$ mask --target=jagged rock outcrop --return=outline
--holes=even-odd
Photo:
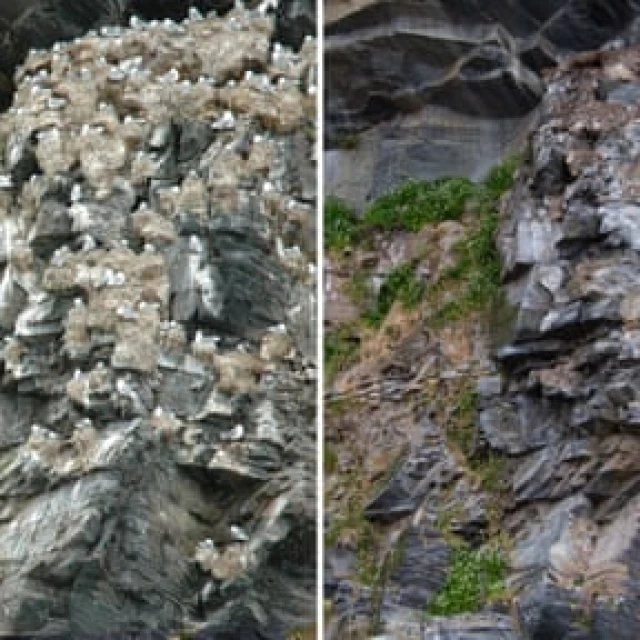
[[[13,76],[16,65],[22,61],[30,49],[50,48],[55,42],[70,40],[103,25],[125,24],[133,15],[149,20],[182,20],[194,9],[204,14],[214,12],[223,16],[234,7],[234,0],[16,0],[0,5],[0,109],[6,108],[10,103],[14,89]],[[314,0],[282,0],[272,3],[267,0],[263,5],[263,11],[273,11],[276,18],[274,39],[297,50],[302,46],[305,36],[315,34],[315,18],[316,6]],[[261,3],[248,1],[246,5],[255,7]]]
[[[408,178],[463,174],[478,179],[509,150],[520,145],[544,89],[539,73],[544,66],[554,64],[566,53],[596,48],[622,31],[637,12],[639,6],[631,0],[559,0],[548,2],[494,0],[490,2],[467,0],[432,2],[365,0],[357,2],[336,0],[328,2],[326,14],[326,171],[327,193],[340,196],[359,206]]]
[[[309,624],[315,617],[315,370],[314,203],[315,43],[307,39],[298,55],[273,43],[273,17],[236,8],[223,20],[215,18],[113,28],[31,55],[18,73],[14,105],[0,117],[0,147],[5,151],[0,169],[0,324],[4,340],[0,356],[0,634],[10,636],[115,637],[144,632],[163,638],[180,629],[201,638],[284,638],[289,630]]]
[[[584,637],[635,639],[640,628],[640,518],[637,413],[638,391],[637,307],[638,251],[637,167],[640,150],[639,110],[635,95],[640,85],[640,49],[636,48],[576,60],[575,68],[554,74],[543,106],[541,126],[533,133],[530,160],[505,206],[500,241],[509,298],[518,310],[512,335],[496,354],[503,369],[502,383],[485,394],[479,424],[480,436],[490,447],[518,460],[517,472],[511,480],[512,510],[504,525],[517,535],[512,557],[513,585],[518,597],[524,625],[533,639]]]
[[[640,48],[636,46],[614,51],[598,51],[572,57],[548,77],[548,88],[539,111],[540,123],[531,135],[515,186],[502,202],[498,245],[502,259],[504,300],[485,317],[471,316],[439,328],[429,324],[429,301],[420,311],[387,323],[366,344],[359,363],[339,373],[329,392],[330,400],[341,402],[328,420],[327,434],[336,454],[328,488],[329,526],[349,507],[362,506],[358,521],[345,519],[327,552],[327,590],[333,605],[329,637],[374,637],[378,634],[396,638],[505,638],[523,640],[636,640],[640,626],[640,482],[638,302],[640,213],[637,205],[640,155]],[[422,617],[452,568],[451,532],[472,544],[498,538],[509,556],[507,588],[494,602],[472,616]],[[433,283],[434,264],[446,269],[447,257],[436,240],[443,233],[426,228],[409,240],[399,233],[367,249],[366,259],[375,274],[393,253],[395,260],[412,260],[416,271]],[[478,398],[467,424],[455,416],[466,388],[455,384],[457,378],[472,383]],[[354,465],[365,479],[359,488],[344,470]],[[423,252],[412,256],[410,248],[420,239]],[[362,248],[349,251],[364,263]],[[364,564],[364,548],[375,571]]]

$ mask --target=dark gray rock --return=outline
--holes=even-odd
[[[316,0],[281,0],[278,4],[276,12],[276,28],[274,36],[275,40],[286,44],[296,49],[300,48],[306,36],[315,34],[316,30]]]
[[[506,261],[507,296],[520,309],[513,339],[496,354],[505,367],[503,390],[481,395],[479,425],[482,439],[491,447],[520,457],[511,482],[512,501],[506,523],[519,537],[511,557],[512,583],[526,636],[537,639],[600,638],[608,634],[631,638],[638,631],[640,614],[636,547],[638,538],[637,501],[638,400],[637,285],[640,268],[637,258],[637,212],[633,203],[637,132],[628,123],[637,117],[635,105],[623,112],[606,102],[608,94],[593,91],[599,80],[626,73],[639,54],[637,48],[606,54],[601,64],[558,71],[551,77],[540,128],[532,134],[533,155],[504,206],[499,246]],[[553,229],[549,244],[535,246],[532,219],[539,228]],[[602,127],[603,135],[588,132],[590,117]]]
[[[454,174],[480,178],[499,159],[521,143],[543,93],[540,71],[556,64],[567,53],[597,48],[624,31],[639,10],[631,0],[619,0],[614,3],[588,0],[544,2],[522,1],[505,4],[503,0],[489,2],[467,1],[419,3],[376,0],[352,4],[332,0],[326,4],[326,54],[326,190],[353,203],[357,208],[408,178],[432,178]],[[557,192],[562,186],[564,167],[562,146],[544,147],[543,165],[535,178],[542,189],[550,180]]]
[[[423,607],[443,585],[446,579],[450,560],[450,548],[443,540],[439,532],[410,526],[403,533],[394,552],[397,556],[393,572],[389,575],[385,593],[385,606],[400,606],[418,610]]]

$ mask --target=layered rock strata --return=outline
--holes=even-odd
[[[532,137],[530,162],[504,208],[505,218],[499,239],[508,293],[518,312],[512,337],[496,354],[503,371],[501,384],[485,385],[478,434],[489,447],[519,461],[511,484],[512,506],[504,527],[516,533],[512,562],[512,584],[518,598],[523,624],[533,638],[574,638],[580,625],[588,627],[580,638],[636,638],[640,627],[640,467],[637,460],[640,449],[635,410],[638,397],[637,321],[638,237],[637,177],[640,111],[635,97],[640,87],[640,48],[596,56],[586,66],[553,75],[540,126]]]
[[[33,53],[16,75],[18,86],[13,106],[0,118],[0,145],[5,152],[0,171],[1,252],[0,323],[2,334],[0,398],[0,634],[85,638],[150,632],[161,638],[179,630],[203,638],[284,638],[291,629],[309,624],[315,616],[315,372],[314,201],[315,44],[308,38],[298,54],[273,43],[274,18],[236,8],[224,20],[213,18],[109,28],[45,52]]]
[[[325,51],[326,83],[326,158],[327,192],[343,197],[358,207],[408,178],[464,174],[478,179],[509,150],[520,145],[544,90],[539,71],[572,52],[596,48],[623,31],[638,10],[634,1],[603,2],[592,0],[537,2],[472,1],[432,2],[342,1],[328,2]]]
[[[636,640],[640,626],[640,441],[638,433],[638,304],[640,213],[637,206],[640,147],[640,51],[638,47],[574,57],[548,78],[549,88],[541,107],[539,127],[532,133],[517,183],[503,201],[497,242],[502,256],[504,305],[485,318],[472,317],[436,329],[425,322],[429,308],[403,315],[396,309],[356,365],[339,374],[328,395],[335,407],[327,422],[327,436],[337,455],[328,485],[329,528],[338,529],[327,553],[327,594],[333,605],[328,637],[421,639]],[[452,534],[473,547],[487,542],[501,544],[509,561],[505,590],[476,613],[446,617],[424,616],[428,605],[440,593],[452,568],[455,549]],[[414,235],[398,234],[377,244],[375,255],[354,250],[354,257],[377,272],[390,270],[389,261],[408,260],[432,282],[449,264],[445,248],[459,223],[447,223]],[[473,388],[478,396],[469,424],[460,422],[461,397]],[[360,469],[361,486],[348,474],[350,467]]]

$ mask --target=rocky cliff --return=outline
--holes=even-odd
[[[447,212],[452,219],[406,229],[401,222],[417,192],[427,204],[435,192],[408,188],[369,210],[363,222],[377,221],[364,237],[353,232],[347,247],[330,251],[329,346],[336,374],[328,390],[327,449],[327,596],[332,610],[327,637],[477,640],[636,640],[640,631],[640,484],[638,417],[638,247],[640,213],[638,206],[640,51],[638,47],[576,56],[548,77],[537,125],[524,148],[514,186],[491,214],[501,168],[480,186],[482,197],[468,196],[464,209]],[[383,203],[392,223],[382,232]]]
[[[17,74],[13,106],[0,117],[0,265],[0,323],[3,339],[0,360],[0,635],[78,638],[167,637],[174,632],[197,638],[280,638],[313,622],[315,615],[315,332],[314,241],[315,43],[307,38],[297,54],[274,42],[274,17],[236,7],[222,19],[192,13],[185,23],[132,21],[131,28],[112,27],[30,55]],[[20,24],[31,24],[45,3],[34,3]],[[118,13],[124,5],[104,3]]]
[[[622,32],[638,9],[632,0],[487,1],[472,0],[438,1],[328,0],[326,12],[326,165],[327,193],[338,195],[359,207],[407,178],[465,174],[477,179],[510,150],[521,145],[543,91],[540,70],[555,63],[567,53],[595,48]]]
[[[126,24],[133,16],[148,20],[183,20],[191,10],[196,10],[205,15],[211,11],[224,16],[235,6],[234,0],[16,0],[11,2],[4,2],[0,8],[0,109],[9,105],[14,88],[13,75],[16,67],[24,58],[30,49],[50,48],[56,42],[72,39],[103,25]],[[280,0],[274,3],[249,1],[245,4],[255,8],[261,5],[263,11],[273,13],[276,22],[272,39],[299,50],[306,35],[315,35],[315,20],[316,6],[314,0]]]

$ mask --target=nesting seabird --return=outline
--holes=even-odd
[[[229,110],[225,110],[221,118],[216,121],[211,125],[213,129],[220,130],[230,130],[235,128],[236,121],[233,113]]]
[[[244,427],[242,424],[238,424],[229,431],[220,434],[220,439],[224,441],[236,442],[242,440],[244,437]]]
[[[242,542],[247,542],[249,539],[249,537],[245,531],[240,527],[236,525],[230,525],[229,529],[235,541]]]
[[[81,250],[84,252],[88,252],[94,250],[97,246],[95,239],[89,234],[84,234],[82,238],[82,245]]]

